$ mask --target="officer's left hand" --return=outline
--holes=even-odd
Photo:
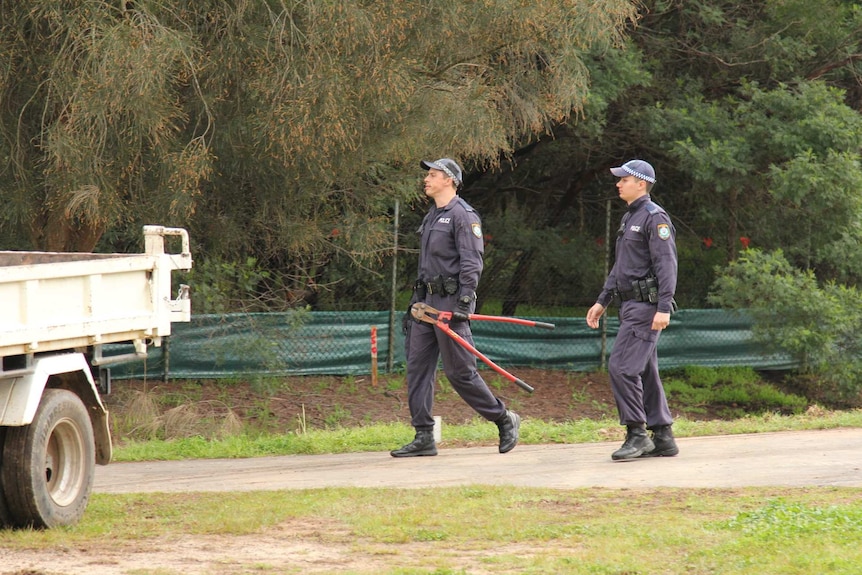
[[[466,296],[459,299],[456,309],[452,311],[451,321],[456,322],[465,322],[469,320],[471,299]]]
[[[586,322],[590,328],[596,329],[599,325],[599,320],[605,311],[605,307],[599,303],[595,303],[588,311],[586,318]]]
[[[652,324],[652,330],[661,330],[666,329],[668,325],[670,320],[670,314],[663,312],[657,312],[654,317]]]

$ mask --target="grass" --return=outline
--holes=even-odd
[[[28,551],[54,573],[71,552],[110,564],[114,557],[141,556],[137,568],[116,571],[136,575],[181,575],[197,567],[226,575],[316,573],[395,575],[552,574],[581,575],[800,575],[812,573],[857,574],[862,563],[862,489],[833,487],[709,489],[545,489],[470,485],[461,487],[410,489],[337,488],[230,493],[93,494],[85,517],[79,525],[43,531],[0,530],[0,549],[10,557]],[[227,397],[191,410],[179,400],[163,416],[143,397],[125,426],[131,428],[159,418],[160,427],[178,425],[191,416],[208,430],[203,434],[188,433],[170,440],[131,441],[115,447],[115,461],[172,460],[198,458],[237,458],[276,455],[386,451],[411,439],[413,430],[405,423],[339,427],[345,411],[337,405],[328,429],[312,429],[298,422],[295,431],[277,434],[224,424]],[[862,410],[832,411],[814,406],[801,411],[794,396],[763,390],[744,371],[684,371],[669,376],[671,392],[688,397],[691,405],[727,400],[749,402],[766,396],[774,410],[723,420],[677,420],[673,428],[678,437],[853,427],[862,427]],[[598,442],[622,438],[622,430],[615,419],[548,422],[527,418],[521,428],[521,444]],[[478,419],[466,425],[443,425],[445,447],[498,441],[496,427]],[[183,543],[171,558],[149,566],[150,556],[171,551],[180,539]],[[204,549],[208,567],[183,555],[191,549]],[[255,556],[231,555],[238,546],[252,549]],[[194,399],[193,388],[182,395]],[[275,555],[287,545],[292,551]],[[354,382],[343,383],[348,392]]]
[[[372,424],[360,427],[338,427],[330,429],[308,429],[279,434],[255,434],[237,433],[214,439],[199,436],[181,437],[169,440],[131,441],[115,447],[114,461],[174,460],[196,458],[239,458],[278,455],[338,453],[390,450],[412,439],[413,431],[406,423]],[[834,411],[812,409],[804,413],[791,415],[772,413],[748,416],[732,420],[694,421],[679,418],[674,425],[675,436],[681,437],[854,427],[862,427],[862,410]],[[578,420],[561,423],[524,419],[521,430],[520,444],[585,443],[621,439],[623,431],[616,420]],[[496,427],[477,419],[466,425],[444,425],[444,439],[448,447],[486,442],[493,445],[498,439]]]
[[[720,413],[723,418],[730,419],[743,416],[747,413],[766,411],[775,411],[783,413],[800,413],[810,404],[806,398],[779,390],[773,385],[764,381],[754,369],[745,367],[717,367],[689,366],[684,368],[666,371],[662,378],[665,391],[669,399],[685,407],[688,413],[705,412],[708,408]]]
[[[312,394],[337,388],[341,401],[333,400],[324,416],[322,429],[309,426],[303,413],[286,425],[274,416],[271,395],[257,395],[246,408],[246,420],[241,420],[234,408],[229,385],[214,399],[202,400],[200,384],[186,381],[167,393],[158,394],[132,390],[122,410],[112,412],[113,436],[121,439],[115,446],[115,461],[170,460],[189,458],[234,458],[276,455],[385,451],[412,439],[413,431],[405,421],[393,424],[366,420],[356,427],[350,426],[350,399],[360,390],[356,378],[323,377],[310,382]],[[685,413],[697,415],[709,410],[722,415],[721,419],[677,417],[674,429],[679,437],[862,425],[862,412],[857,410],[831,411],[809,406],[808,399],[778,389],[750,368],[710,368],[694,366],[666,372],[663,378],[668,396]],[[526,417],[521,434],[521,443],[580,443],[611,440],[621,437],[622,429],[613,419],[577,419],[564,422],[547,422]],[[496,428],[477,418],[467,425],[445,425],[445,438],[449,446],[455,446],[496,441]],[[444,376],[438,382],[437,396],[456,395]],[[503,386],[505,380],[494,375],[486,379],[492,388]],[[279,389],[288,384],[277,379],[267,380],[266,388]],[[572,400],[583,401],[587,391],[573,391]],[[404,380],[397,377],[398,393],[403,392]],[[518,399],[513,399],[511,407],[518,410]]]
[[[350,560],[330,566],[316,564],[316,573],[437,574],[498,573],[595,575],[676,574],[699,575],[857,573],[862,560],[858,539],[862,529],[862,502],[858,488],[785,488],[624,490],[590,489],[563,490],[477,486],[421,490],[341,488],[270,492],[125,495],[94,495],[85,519],[74,527],[45,531],[1,531],[0,545],[4,550],[85,548],[96,558],[100,548],[141,550],[149,540],[159,545],[181,536],[216,537],[248,537],[249,546],[271,535],[294,546],[337,550]],[[274,563],[257,563],[232,572],[299,573]],[[139,573],[179,573],[183,570],[154,571],[143,569]]]

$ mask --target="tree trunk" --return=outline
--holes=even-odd
[[[37,249],[53,252],[92,252],[105,231],[105,226],[101,224],[93,224],[85,222],[72,221],[62,213],[56,211],[41,215],[39,222],[34,225],[34,236]]]

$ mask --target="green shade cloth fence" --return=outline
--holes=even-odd
[[[404,336],[401,330],[401,313],[397,313],[394,334],[389,333],[389,312],[289,312],[285,313],[194,315],[191,322],[173,324],[173,334],[161,348],[151,348],[147,359],[115,364],[111,370],[113,379],[163,378],[184,379],[295,375],[358,375],[371,373],[371,326],[377,326],[379,371],[384,372],[389,364],[390,337],[394,335],[392,365],[394,371],[404,371]],[[504,323],[481,321],[472,322],[476,348],[501,367],[529,367],[575,371],[592,371],[602,366],[602,331],[588,328],[583,317],[563,318],[525,318],[556,324],[556,329],[552,331]],[[743,315],[719,310],[681,310],[673,316],[670,327],[662,333],[659,343],[660,367],[664,369],[689,365],[718,366],[747,366],[759,369],[791,369],[795,365],[789,357],[767,354],[762,347],[751,341],[751,321]],[[607,319],[606,354],[610,353],[619,322],[614,312]],[[105,356],[129,353],[131,345],[105,345]]]

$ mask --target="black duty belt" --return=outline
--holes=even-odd
[[[619,299],[621,301],[626,301],[630,300],[643,301],[640,293],[633,290],[628,291],[616,290],[615,294]]]
[[[458,293],[459,285],[458,279],[454,277],[449,277],[445,278],[441,275],[429,280],[422,279],[416,280],[415,289],[430,294],[437,294],[454,295]]]

